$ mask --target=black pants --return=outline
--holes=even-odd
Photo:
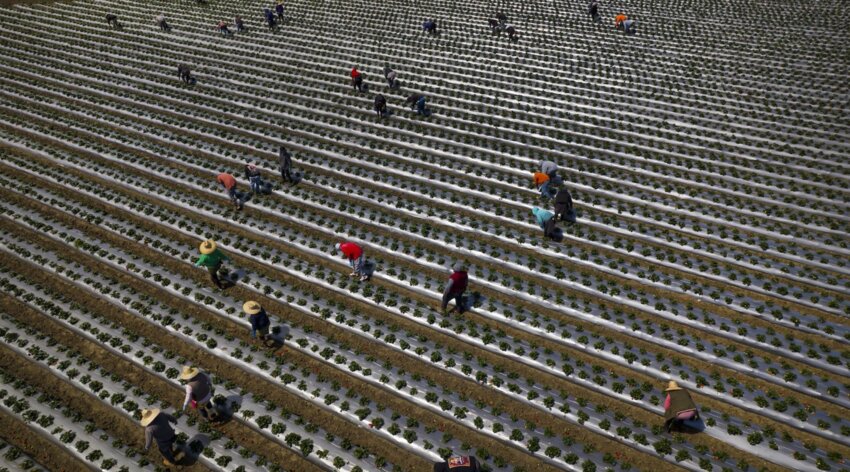
[[[176,440],[176,435],[171,437],[171,439],[163,441],[157,441],[157,445],[160,452],[164,459],[168,460],[169,462],[176,463],[177,461],[173,454],[173,446]]]
[[[168,31],[170,30],[170,26],[164,21],[163,21],[159,23],[160,28],[164,31]]]
[[[358,78],[353,80],[353,87],[362,93],[363,92],[362,85],[362,78]]]
[[[285,168],[281,168],[281,176],[284,181],[290,183],[294,183],[294,179],[292,177],[291,173],[291,169],[288,167],[283,167]]]
[[[213,266],[208,266],[208,270],[210,275],[211,280],[219,289],[223,288],[223,285],[219,278],[218,273],[222,266],[222,261]]]
[[[453,293],[445,294],[442,299],[441,310],[445,311],[450,300],[454,299],[458,312],[462,312],[463,310],[462,302],[463,292],[458,293]]]

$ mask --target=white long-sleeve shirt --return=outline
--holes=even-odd
[[[187,384],[185,387],[185,392],[186,392],[182,409],[185,410],[190,402],[192,394],[192,386]],[[208,402],[211,398],[212,394],[212,389],[205,398],[196,403],[201,404]]]

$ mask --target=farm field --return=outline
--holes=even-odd
[[[285,22],[272,32],[262,21],[263,2],[85,0],[0,7],[0,328],[0,471],[166,471],[156,445],[146,452],[141,410],[156,407],[175,416],[182,471],[428,471],[451,454],[474,455],[486,471],[850,471],[850,95],[848,39],[841,2],[637,1],[600,4],[601,23],[591,21],[585,1],[286,1]],[[558,239],[546,239],[531,208],[551,208],[531,183],[542,159],[556,163],[575,204],[576,224],[559,223]],[[192,365],[210,373],[226,422],[209,424],[190,408],[182,414],[181,368]],[[691,392],[701,420],[669,433],[664,426],[665,389],[671,379]],[[253,160],[274,191],[252,197],[237,211],[215,178],[226,171],[248,192],[243,168]],[[215,288],[206,269],[195,267],[201,242],[212,239],[229,258],[225,269],[239,279],[231,287]],[[469,269],[468,309],[460,313],[440,310],[443,287],[457,262]],[[363,246],[371,276],[360,282],[334,246],[346,240]],[[268,342],[254,340],[243,303],[256,300],[272,318]],[[517,42],[490,31],[486,21],[502,10],[520,34]],[[283,183],[278,168],[279,145],[291,152],[297,184]],[[638,19],[635,36],[615,30],[611,20],[622,11]],[[247,30],[223,37],[214,26],[240,14]],[[410,94],[425,95],[431,116],[420,116],[404,103]],[[378,92],[388,99],[389,116],[377,117],[372,104]],[[175,73],[179,64],[189,64],[197,83],[185,84]],[[355,91],[348,78],[353,66],[363,74],[366,91]],[[387,88],[385,66],[397,70],[400,88]],[[440,35],[422,32],[424,18],[436,18]],[[173,30],[161,31],[153,20],[163,13]],[[112,12],[123,26],[113,30],[104,19]]]

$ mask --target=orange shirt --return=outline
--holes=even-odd
[[[622,14],[615,16],[615,24],[618,25],[624,21],[628,20],[627,19],[627,16],[623,14]]]
[[[539,186],[550,180],[548,175],[544,173],[540,172],[535,172],[533,176],[533,181],[536,186]]]
[[[223,185],[227,190],[229,190],[236,186],[236,182],[235,178],[231,175],[226,173],[222,173],[217,177],[217,181]]]

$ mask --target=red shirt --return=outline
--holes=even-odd
[[[227,190],[231,190],[232,188],[236,186],[236,182],[235,178],[231,175],[226,173],[222,173],[217,177],[217,181],[223,185]]]
[[[354,243],[350,242],[346,242],[341,244],[340,249],[346,258],[350,260],[354,260],[358,259],[362,256],[363,252],[361,247]]]
[[[453,272],[450,277],[453,282],[451,289],[451,293],[463,293],[466,289],[468,285],[468,276],[467,272]]]
[[[352,79],[355,79],[361,75],[357,69],[355,68],[353,68],[350,75]]]

